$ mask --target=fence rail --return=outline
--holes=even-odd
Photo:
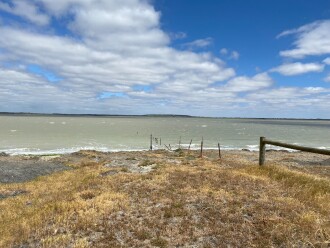
[[[330,150],[321,149],[308,147],[295,145],[276,141],[269,140],[264,137],[260,137],[259,159],[259,164],[260,166],[265,164],[265,158],[266,148],[266,144],[282,147],[288,148],[291,149],[303,151],[313,153],[321,154],[326,155],[330,155]]]

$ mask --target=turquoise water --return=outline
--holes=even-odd
[[[197,149],[203,137],[204,145],[206,149],[215,149],[220,142],[222,149],[244,149],[257,150],[260,136],[284,142],[322,148],[330,149],[330,121],[316,120],[291,120],[243,119],[195,118],[171,117],[78,117],[18,116],[0,116],[0,152],[5,152],[13,154],[33,154],[66,153],[84,149],[94,149],[102,151],[137,150],[147,150],[150,146],[150,134],[162,140],[162,145],[154,143],[154,149],[160,149],[169,144],[173,147],[177,147],[180,139],[183,146],[187,146],[192,138],[192,148]]]

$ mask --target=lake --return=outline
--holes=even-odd
[[[254,119],[235,119],[184,117],[73,117],[67,116],[63,117],[51,116],[0,116],[0,152],[6,152],[12,154],[59,154],[72,152],[84,149],[93,149],[103,151],[114,151],[147,150],[150,146],[150,134],[158,138],[158,145],[154,140],[154,149],[164,148],[164,144],[177,148],[180,138],[183,146],[187,147],[192,139],[192,148],[197,150],[203,137],[205,149],[216,149],[219,141],[223,149],[243,149],[258,150],[259,136],[264,136],[268,138],[289,143],[321,148],[330,149],[330,120],[294,120]],[[159,145],[160,137],[163,145]]]

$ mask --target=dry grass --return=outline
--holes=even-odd
[[[328,247],[330,243],[330,180],[278,166],[266,166],[262,168],[252,165],[242,164],[229,159],[221,162],[207,158],[199,159],[193,153],[188,156],[183,153],[178,157],[176,153],[147,153],[144,159],[161,165],[148,174],[133,174],[122,168],[117,168],[118,173],[110,176],[99,176],[109,170],[103,166],[107,161],[97,162],[91,151],[78,162],[72,165],[75,169],[43,177],[31,182],[19,184],[0,184],[0,191],[24,190],[28,193],[5,199],[0,201],[0,247],[18,246],[40,247],[192,247]],[[164,155],[169,162],[164,163]]]

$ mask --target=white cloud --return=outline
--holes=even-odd
[[[264,106],[268,106],[269,110],[279,111],[283,111],[281,117],[285,111],[295,111],[295,113],[291,112],[290,114],[295,116],[299,116],[306,117],[306,112],[309,111],[315,113],[315,108],[326,116],[326,112],[330,101],[330,90],[325,88],[319,87],[308,87],[304,88],[290,87],[282,87],[280,88],[263,90],[258,92],[247,95],[247,99],[253,102],[258,103],[262,102]]]
[[[324,80],[326,82],[330,82],[330,74],[327,74],[329,75],[325,77]]]
[[[328,65],[330,65],[330,57],[329,57],[325,59],[324,58],[323,63],[324,63]]]
[[[324,66],[323,64],[315,63],[305,63],[305,64],[298,62],[294,63],[290,63],[284,64],[275,68],[271,69],[270,71],[274,72],[278,72],[283,75],[288,76],[290,76],[302,74],[312,72],[321,72],[324,70]]]
[[[186,43],[183,45],[191,49],[196,48],[204,48],[210,46],[212,44],[213,40],[213,39],[209,37],[204,39],[200,39],[187,43]]]
[[[260,73],[252,77],[242,76],[235,77],[235,71],[227,66],[224,62],[210,53],[193,52],[190,46],[182,47],[187,49],[177,50],[170,45],[174,36],[163,31],[160,23],[161,13],[156,11],[149,0],[34,0],[25,2],[32,6],[36,13],[46,17],[51,23],[44,23],[30,20],[34,26],[24,24],[20,27],[17,22],[14,27],[5,21],[0,27],[0,111],[62,112],[67,113],[104,113],[127,114],[168,113],[222,116],[239,115],[244,116],[262,112],[255,107],[258,100],[257,94],[266,92],[276,95],[272,78],[266,73]],[[306,89],[282,90],[287,93],[286,103],[297,106],[305,106],[313,101],[314,106],[326,109],[330,102],[328,94],[323,88],[311,87]],[[50,82],[28,69],[32,63],[62,79],[55,83]],[[207,48],[214,41],[210,38],[193,41],[192,48]],[[54,22],[69,33],[58,35],[55,27],[50,25]],[[235,51],[223,50],[228,59]],[[275,109],[270,100],[264,104],[265,108],[270,106]],[[105,92],[107,97],[100,97]],[[178,34],[178,38],[186,35]],[[9,5],[12,10],[15,5]],[[142,86],[137,90],[136,85]],[[13,14],[23,17],[19,13]],[[238,52],[234,57],[239,57]],[[277,97],[272,97],[274,102]]]
[[[237,60],[239,59],[240,55],[237,51],[232,51],[231,56],[230,54],[230,59]]]
[[[164,112],[166,108],[180,110],[180,106],[187,104],[188,99],[194,99],[196,109],[199,96],[196,92],[201,92],[216,82],[228,80],[235,75],[235,71],[227,67],[224,62],[209,53],[195,53],[191,51],[176,50],[170,46],[170,37],[160,29],[160,13],[144,0],[111,0],[103,1],[81,0],[60,1],[34,0],[46,9],[49,17],[61,20],[70,14],[69,22],[63,24],[72,31],[73,35],[61,36],[41,31],[23,29],[16,26],[0,26],[0,48],[4,51],[1,55],[0,61],[10,64],[14,64],[18,61],[25,66],[21,68],[11,68],[12,73],[6,72],[6,79],[1,82],[3,88],[0,98],[4,100],[0,110],[4,111],[8,106],[26,111],[45,109],[47,105],[51,112],[95,112],[137,113],[137,111],[150,112],[154,106],[163,106],[165,101]],[[51,84],[42,78],[27,72],[26,67],[30,64],[36,64],[63,79],[55,84]],[[97,97],[103,92],[121,92],[128,96],[124,99],[118,98],[101,99]],[[144,85],[152,88],[152,92],[137,92],[133,89],[135,85]],[[19,74],[21,78],[28,77],[28,84],[20,80],[16,80]],[[17,103],[22,101],[30,102],[24,106]],[[38,85],[45,85],[45,89],[41,91]],[[16,104],[8,99],[17,99]],[[203,42],[198,42],[194,43],[203,46]],[[221,95],[220,91],[213,94]],[[19,90],[24,85],[25,90]],[[44,92],[44,97],[38,93]],[[211,42],[211,38],[204,41]],[[76,102],[74,106],[69,102]],[[2,95],[5,89],[7,94]],[[8,94],[15,96],[11,98]]]
[[[11,6],[7,3],[1,3],[0,1],[0,10],[6,11],[6,12],[19,16],[39,25],[47,25],[50,21],[48,16],[44,14],[42,14],[34,4],[30,2],[22,0],[13,0]]]
[[[310,24],[305,25],[297,29],[289,30],[283,32],[277,36],[278,38],[289,35],[295,35],[296,39],[294,43],[295,48],[290,50],[281,51],[280,54],[281,56],[295,58],[303,58],[307,56],[314,55],[321,55],[330,54],[330,20],[320,21],[314,22]]]
[[[176,33],[170,33],[170,35],[171,39],[175,40],[184,39],[187,37],[187,34],[183,32],[178,32]]]
[[[226,48],[222,48],[220,51],[220,54],[223,55],[227,55],[228,54],[228,50]]]
[[[228,81],[228,82],[223,88],[224,90],[234,92],[243,92],[254,91],[269,87],[273,84],[273,80],[269,76],[267,73],[260,73],[251,78],[250,77],[242,76],[234,78]]]

